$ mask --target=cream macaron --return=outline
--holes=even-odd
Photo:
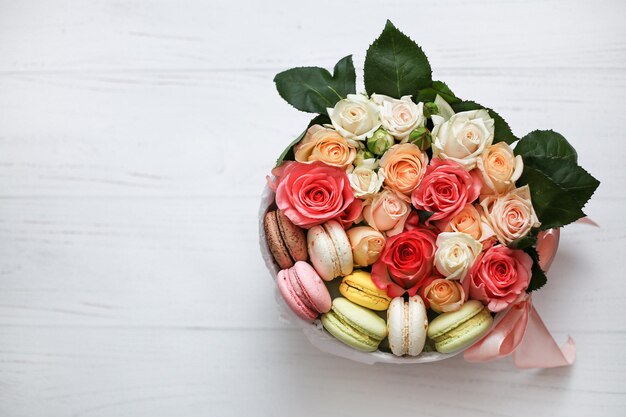
[[[315,226],[309,229],[307,235],[307,243],[310,260],[320,277],[326,281],[330,281],[336,277],[349,275],[353,270],[353,257],[350,243],[345,231],[339,222],[334,220],[331,220],[323,224]]]
[[[409,298],[408,302],[404,301],[403,297],[397,297],[392,300],[387,311],[387,321],[389,346],[394,355],[399,356],[407,355],[416,356],[420,354],[424,347],[426,339],[428,324],[426,309],[423,300],[417,295]]]

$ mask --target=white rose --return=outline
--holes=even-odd
[[[423,103],[416,104],[411,100],[411,96],[403,96],[400,100],[384,95],[373,94],[372,99],[380,108],[380,116],[383,127],[393,136],[397,139],[403,141],[407,141],[411,131],[418,127],[424,126],[425,120],[423,113]]]
[[[328,108],[327,110],[333,126],[342,136],[348,139],[363,140],[370,136],[380,127],[379,112],[378,106],[363,95],[357,94],[349,94],[346,99],[341,100],[336,104],[334,108]]]
[[[370,197],[371,197],[379,191],[385,178],[379,170],[379,173],[373,170],[379,165],[375,159],[366,159],[361,164],[354,168],[348,168],[348,175],[350,184],[354,193],[355,197],[364,199]]]
[[[438,235],[436,243],[437,247],[434,262],[435,268],[448,279],[463,281],[476,259],[480,254],[482,250],[482,244],[469,235],[464,233],[456,232],[443,232]]]
[[[478,158],[488,146],[492,144],[494,137],[494,121],[485,109],[454,113],[447,121],[444,116],[432,115],[434,126],[432,133],[433,140],[432,144],[433,157],[452,160],[460,164],[468,171],[475,167]],[[445,116],[449,116],[448,111]]]

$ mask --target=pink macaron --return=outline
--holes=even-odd
[[[324,283],[313,267],[307,263],[302,261],[297,261],[293,267],[286,269],[280,271],[277,276],[277,283],[279,291],[289,307],[292,309],[297,316],[306,321],[312,322],[317,318],[320,313],[325,313],[330,311],[332,301],[329,293]]]

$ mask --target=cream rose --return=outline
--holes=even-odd
[[[472,238],[481,242],[493,236],[494,234],[490,227],[485,223],[483,222],[479,212],[473,205],[468,203],[460,212],[453,217],[451,219],[447,224],[439,225],[441,230],[447,232],[460,232],[470,235]]]
[[[348,139],[363,140],[370,136],[380,127],[379,112],[378,106],[365,96],[358,94],[349,94],[346,99],[341,100],[332,108],[326,109],[329,115],[333,126],[342,136]]]
[[[462,281],[467,275],[475,261],[482,251],[482,244],[468,234],[457,232],[443,232],[438,235],[436,243],[437,247],[434,260],[435,268],[444,276],[450,280],[458,280]]]
[[[532,205],[529,187],[525,186],[512,190],[505,194],[500,196],[485,196],[480,200],[481,215],[491,228],[500,242],[506,245],[524,236],[534,227],[541,226]]]
[[[511,147],[504,142],[499,142],[485,149],[483,153],[477,160],[477,166],[481,173],[484,185],[481,194],[502,194],[515,188],[515,181],[521,176],[523,169],[523,163],[521,155],[515,156]]]
[[[411,100],[411,96],[403,96],[400,100],[384,95],[373,94],[371,98],[373,102],[379,106],[382,125],[389,133],[397,139],[403,141],[407,141],[411,131],[420,126],[424,126],[425,120],[423,113],[423,103],[416,104]]]
[[[425,174],[428,163],[428,157],[417,145],[407,143],[394,145],[386,151],[380,160],[380,169],[385,179],[385,184],[390,188],[404,195],[409,195],[420,183]]]
[[[474,169],[478,158],[486,148],[492,144],[494,137],[494,121],[485,109],[456,113],[447,120],[437,115],[432,116],[434,127],[432,131],[433,140],[432,144],[433,156],[443,159],[450,159],[460,164],[467,170]]]
[[[465,292],[462,286],[459,282],[438,278],[435,279],[424,288],[423,295],[432,310],[439,313],[451,312],[459,310],[465,300]]]
[[[364,199],[366,198],[373,197],[380,189],[383,183],[384,179],[383,175],[375,171],[378,162],[374,159],[366,159],[359,165],[353,168],[348,168],[348,175],[355,197]]]
[[[387,236],[392,236],[402,232],[405,222],[411,211],[410,204],[402,198],[395,192],[389,189],[383,189],[383,191],[375,195],[373,199],[366,201],[362,213],[365,220],[371,227],[378,231],[385,232]]]
[[[360,226],[351,228],[346,232],[352,248],[354,264],[357,266],[365,267],[371,265],[377,261],[385,245],[386,239],[382,233],[368,226]]]
[[[319,125],[313,125],[307,131],[303,139],[294,147],[295,159],[299,162],[308,163],[316,161],[320,161],[328,165],[345,168],[353,162],[356,156],[357,151],[356,146],[350,143],[335,130],[323,127]]]

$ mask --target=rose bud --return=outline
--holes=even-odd
[[[437,104],[433,102],[428,102],[424,103],[424,117],[428,118],[432,116],[434,114],[438,114],[439,110]]]
[[[375,155],[367,150],[365,149],[361,149],[357,151],[356,159],[355,157],[354,162],[354,166],[358,166],[362,165],[365,161],[372,160],[376,161],[375,160]]]
[[[350,229],[346,232],[352,248],[354,264],[357,266],[365,267],[370,265],[377,261],[384,247],[386,240],[383,234],[368,226],[359,226]]]
[[[371,137],[367,139],[367,149],[376,155],[381,155],[394,144],[394,139],[384,128],[378,128]]]
[[[413,130],[409,136],[409,143],[412,143],[418,146],[421,150],[425,150],[430,148],[432,141],[432,137],[429,130],[425,127],[419,127]]]

